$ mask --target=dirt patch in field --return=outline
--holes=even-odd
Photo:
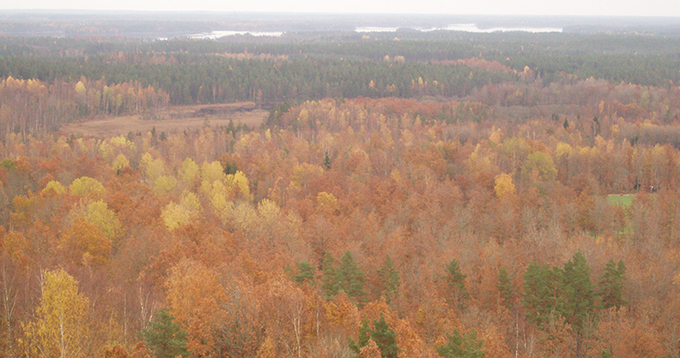
[[[254,108],[253,102],[245,102],[221,105],[202,105],[173,107],[167,110],[153,114],[153,116],[143,114],[99,119],[94,119],[71,123],[60,128],[60,134],[68,136],[73,134],[78,135],[98,137],[102,138],[131,133],[145,133],[154,129],[158,133],[162,132],[169,133],[195,128],[199,128],[207,124],[214,127],[228,126],[231,120],[235,126],[242,124],[255,128],[265,121],[269,113],[268,111]]]

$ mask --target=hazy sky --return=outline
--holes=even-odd
[[[380,13],[425,13],[454,14],[508,14],[531,15],[589,15],[622,16],[667,16],[680,17],[680,0],[674,0],[487,0],[331,0],[156,0],[0,0],[0,9],[61,9],[183,11],[248,11],[293,12]]]

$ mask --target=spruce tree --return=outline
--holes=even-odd
[[[335,272],[335,280],[334,284],[336,293],[342,290],[359,303],[363,302],[365,295],[364,291],[363,291],[364,277],[362,270],[357,266],[350,252],[348,250],[341,259]]]
[[[556,266],[551,269],[546,266],[532,262],[525,272],[523,285],[524,293],[522,300],[526,315],[530,322],[541,328],[549,321],[551,316],[557,314],[561,314],[563,303],[563,271]]]
[[[354,351],[358,355],[360,355],[360,350],[367,345],[369,340],[371,337],[371,331],[368,320],[362,319],[362,324],[359,330],[358,338],[358,342],[354,342],[350,337],[349,342],[349,348]]]
[[[466,303],[469,298],[469,294],[465,285],[465,281],[466,275],[462,273],[459,263],[456,259],[452,259],[446,267],[446,274],[444,278],[452,301],[458,308],[462,309],[465,307]]]
[[[377,270],[378,282],[378,294],[383,295],[388,303],[397,296],[400,285],[400,280],[398,271],[393,267],[393,262],[390,256],[387,255],[384,263],[381,268]]]
[[[474,330],[468,334],[463,335],[456,329],[454,329],[452,334],[448,335],[447,344],[436,347],[437,352],[441,357],[450,358],[485,358],[485,352],[483,349],[483,341],[478,339],[475,331]]]
[[[564,264],[564,303],[561,313],[569,324],[578,332],[582,331],[586,323],[595,313],[595,293],[594,286],[590,280],[590,270],[584,256],[580,252],[576,252],[570,261]]]
[[[293,280],[298,284],[303,284],[306,280],[311,286],[315,285],[314,278],[314,267],[306,261],[297,263],[298,274],[293,276]]]
[[[619,261],[617,265],[612,258],[605,266],[604,272],[599,282],[599,293],[602,308],[607,309],[615,306],[617,310],[627,303],[623,298],[623,283],[625,279],[625,275],[626,267],[623,261]]]
[[[501,299],[504,306],[510,310],[512,310],[514,306],[514,293],[515,289],[510,280],[506,269],[502,267],[499,271],[498,278],[497,288],[500,294]]]
[[[323,271],[322,288],[328,298],[335,296],[338,292],[337,290],[336,279],[335,260],[330,252],[326,252],[324,256],[322,267]]]
[[[378,347],[381,353],[381,357],[390,358],[397,358],[400,351],[397,344],[395,331],[391,329],[385,320],[383,314],[381,313],[380,318],[375,320],[373,323],[374,329],[370,328],[367,320],[362,320],[362,325],[359,331],[358,342],[354,342],[351,338],[349,341],[349,347],[359,356],[361,349],[367,345],[370,338],[374,341]]]
[[[570,261],[564,264],[564,303],[562,311],[562,315],[576,333],[576,357],[581,356],[584,331],[587,323],[594,317],[596,306],[595,302],[596,296],[594,286],[590,280],[590,272],[589,267],[585,258],[581,252],[576,252]]]
[[[400,350],[397,345],[395,330],[392,330],[386,322],[382,313],[381,312],[380,319],[374,321],[374,326],[375,328],[372,332],[371,337],[380,349],[382,357],[389,358],[397,358]]]
[[[185,357],[190,356],[186,346],[187,342],[186,338],[187,334],[182,330],[178,324],[174,322],[174,318],[167,308],[163,308],[157,312],[149,327],[141,332],[142,338],[146,341],[147,345],[154,354],[156,358],[174,358],[180,356]]]

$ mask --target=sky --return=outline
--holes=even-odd
[[[0,0],[0,10],[15,9],[64,9],[97,10],[169,11],[216,11],[239,12],[243,11],[266,12],[378,13],[460,14],[489,15],[567,15],[590,16],[661,16],[680,17],[680,0],[493,0],[312,0],[155,0]]]

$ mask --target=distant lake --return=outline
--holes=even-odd
[[[456,24],[441,28],[431,28],[427,29],[419,28],[413,29],[418,31],[427,32],[440,30],[453,31],[459,31],[479,33],[508,32],[520,31],[521,32],[541,33],[556,32],[562,32],[563,28],[535,27],[496,27],[480,29],[476,24]],[[395,32],[399,29],[396,27],[356,27],[355,32]]]
[[[197,39],[215,39],[228,36],[241,35],[261,36],[280,37],[284,32],[267,32],[245,31],[213,31],[209,33],[204,33],[191,35],[187,36],[190,38]]]

